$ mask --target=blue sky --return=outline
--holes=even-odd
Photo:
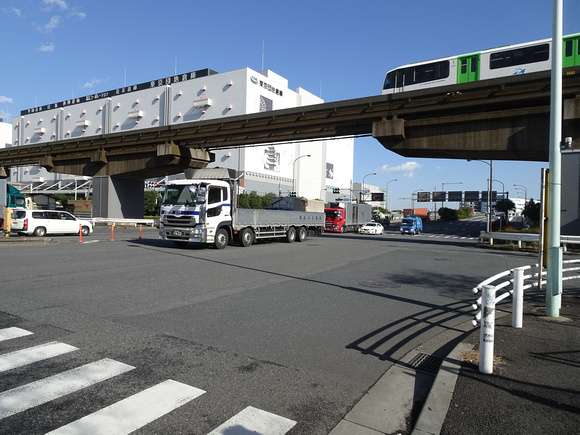
[[[326,0],[281,2],[256,0],[251,2],[212,0],[118,1],[102,0],[3,0],[0,6],[0,32],[3,60],[0,70],[0,116],[6,121],[28,108],[172,75],[178,73],[207,68],[222,72],[248,67],[259,70],[264,66],[288,79],[291,88],[302,87],[330,102],[380,94],[382,81],[386,71],[402,64],[552,37],[552,0],[490,0],[482,2],[416,0],[411,2],[385,0],[331,1]],[[392,208],[410,207],[411,192],[440,190],[444,182],[446,190],[485,190],[489,171],[488,164],[457,160],[405,158],[386,150],[372,138],[355,139],[354,183],[373,171],[378,175],[366,177],[365,183],[384,187],[389,180],[398,180],[389,184]],[[523,189],[514,190],[514,184],[525,185],[528,197],[539,198],[540,169],[549,163],[494,161],[494,190],[502,191],[502,185],[515,196],[523,197]],[[580,0],[564,0],[564,34],[580,33]]]

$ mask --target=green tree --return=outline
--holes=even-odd
[[[160,216],[160,211],[161,203],[158,192],[152,191],[144,191],[144,216]]]
[[[532,198],[526,204],[522,213],[525,216],[531,221],[535,223],[539,223],[540,217],[541,205],[539,202],[535,202]]]
[[[504,212],[507,217],[509,212],[510,211],[514,211],[516,210],[516,206],[514,202],[512,200],[508,199],[501,199],[496,202],[495,207],[496,211]]]
[[[272,198],[277,196],[273,193],[268,193],[264,195],[259,195],[254,191],[248,193],[240,193],[238,196],[238,207],[248,209],[264,209],[270,207]]]
[[[458,212],[457,210],[444,207],[443,207],[438,210],[438,211],[440,218],[440,220],[447,221],[451,221],[458,220]]]

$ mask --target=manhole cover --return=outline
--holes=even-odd
[[[365,287],[372,288],[400,288],[400,285],[398,284],[387,281],[362,281],[364,282],[360,282],[360,285]]]
[[[407,365],[417,370],[429,374],[436,375],[443,360],[443,358],[436,356],[423,353],[418,353]]]

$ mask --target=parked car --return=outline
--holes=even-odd
[[[43,210],[14,209],[12,213],[12,223],[11,230],[21,235],[32,234],[39,237],[45,236],[47,234],[78,234],[80,231],[84,237],[93,232],[93,226],[91,222],[87,220],[79,219],[73,215],[65,211]]]
[[[367,222],[369,223],[365,223],[360,229],[359,232],[365,234],[383,234],[384,228],[380,223],[376,222]]]

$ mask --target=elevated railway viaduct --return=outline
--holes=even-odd
[[[259,113],[145,129],[137,132],[124,132],[51,142],[47,144],[18,146],[0,150],[0,167],[7,168],[20,165],[35,164],[54,172],[100,177],[112,177],[122,180],[138,180],[182,172],[188,168],[202,168],[212,161],[212,149],[290,141],[308,141],[326,138],[350,136],[373,136],[387,149],[406,157],[547,161],[549,153],[550,71],[388,95],[383,95]],[[563,70],[562,90],[563,104],[563,137],[573,137],[573,148],[579,148],[580,126],[580,68],[572,67]],[[134,190],[143,185],[134,183]]]

